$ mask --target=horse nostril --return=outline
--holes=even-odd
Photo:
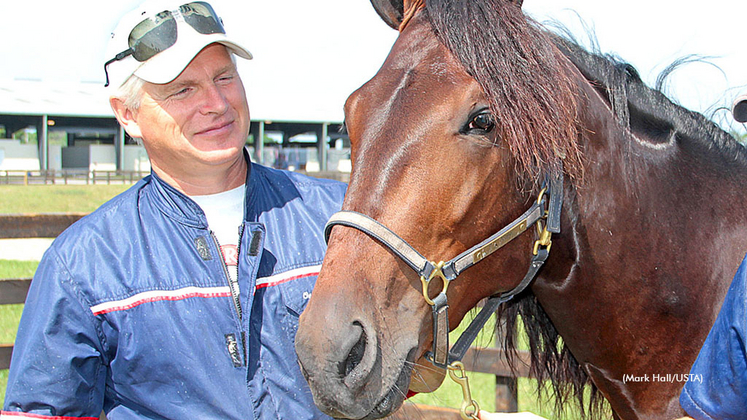
[[[359,339],[351,348],[346,358],[339,364],[339,371],[342,377],[345,378],[359,365],[365,353],[367,337],[365,331],[360,323],[357,321],[353,323],[359,331]]]

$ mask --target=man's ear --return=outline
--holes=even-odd
[[[131,137],[136,138],[142,138],[142,133],[138,123],[137,122],[137,117],[136,112],[126,107],[124,102],[120,99],[115,97],[110,97],[110,104],[116,118],[120,124]]]

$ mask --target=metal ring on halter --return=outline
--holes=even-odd
[[[435,302],[429,297],[428,290],[429,284],[436,276],[441,278],[443,283],[443,288],[441,293],[446,294],[450,281],[446,277],[443,272],[443,268],[446,262],[442,261],[437,264],[430,263],[434,266],[434,268],[426,280],[425,276],[420,276],[422,287],[423,295],[426,301],[430,306],[434,306]]]
[[[541,204],[544,196],[547,192],[547,187],[543,187],[539,193],[538,195],[537,202],[539,204]]]

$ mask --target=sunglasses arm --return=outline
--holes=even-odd
[[[119,53],[112,59],[108,61],[104,64],[104,67],[106,78],[105,88],[109,86],[108,65],[116,61],[122,60],[128,56],[133,54],[134,52],[132,48],[128,48],[128,49]]]

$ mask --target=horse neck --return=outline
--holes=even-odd
[[[735,272],[747,248],[747,236],[742,234],[747,227],[747,215],[740,211],[733,211],[747,206],[747,197],[739,193],[747,176],[747,154],[735,144],[725,153],[713,138],[698,138],[674,130],[663,139],[647,132],[623,127],[617,120],[603,96],[579,74],[579,87],[582,97],[580,114],[584,129],[589,135],[583,147],[587,159],[585,180],[572,188],[573,198],[578,205],[577,216],[586,226],[594,225],[599,229],[589,233],[589,238],[596,240],[601,249],[594,249],[594,254],[606,254],[614,249],[616,255],[642,255],[620,242],[620,248],[609,248],[619,241],[609,238],[617,236],[652,246],[651,251],[679,260],[690,254],[697,255],[709,248],[715,253],[724,254],[733,250],[733,256],[727,258],[734,262],[731,273]],[[709,264],[697,263],[700,267],[707,268]],[[698,237],[705,242],[693,242]]]
[[[624,375],[687,374],[715,318],[728,285],[747,248],[747,235],[740,234],[747,228],[747,221],[734,207],[746,204],[740,195],[735,203],[735,192],[740,177],[747,177],[747,170],[741,165],[725,166],[720,157],[694,154],[685,144],[671,143],[663,144],[628,132],[617,122],[604,98],[578,73],[581,96],[580,115],[588,134],[584,147],[586,161],[584,182],[566,188],[566,201],[564,205],[564,232],[554,240],[553,252],[557,255],[533,286],[533,291],[576,359],[623,418],[681,415],[677,400],[682,383],[623,382]]]

